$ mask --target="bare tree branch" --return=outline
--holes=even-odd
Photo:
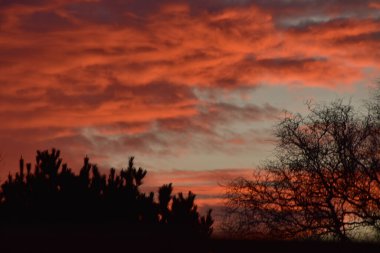
[[[231,181],[226,188],[227,208],[226,231],[232,231],[236,234],[243,234],[248,237],[281,238],[288,239],[312,237],[319,238],[330,238],[340,240],[348,240],[354,237],[359,227],[370,227],[380,232],[380,183],[379,179],[380,163],[380,133],[379,120],[380,110],[370,108],[366,114],[358,114],[350,104],[344,104],[342,100],[338,100],[327,105],[308,105],[309,114],[305,116],[298,114],[289,114],[275,127],[275,135],[278,140],[274,159],[266,162],[259,172],[255,172],[251,180],[241,178]]]

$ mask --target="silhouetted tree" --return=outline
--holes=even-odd
[[[143,180],[147,173],[144,169],[135,167],[133,156],[129,160],[128,167],[117,172],[113,167],[107,176],[101,173],[96,165],[91,164],[88,157],[84,157],[84,163],[78,174],[73,173],[67,165],[62,163],[59,150],[54,149],[50,151],[37,151],[35,168],[32,172],[30,163],[26,164],[26,174],[24,161],[21,156],[19,170],[14,176],[10,174],[7,179],[1,186],[0,219],[0,225],[25,224],[29,223],[36,224],[95,224],[111,226],[111,228],[123,227],[124,232],[136,236],[143,236],[153,232],[158,237],[187,235],[193,238],[207,238],[211,235],[213,221],[211,217],[211,210],[204,216],[200,216],[194,201],[195,195],[190,192],[186,198],[180,192],[177,197],[172,195],[172,184],[165,185],[159,188],[158,203],[153,192],[147,194],[140,191],[139,187],[143,184]]]
[[[341,101],[337,101],[328,105],[316,106],[309,105],[309,113],[306,117],[299,114],[289,114],[279,124],[275,130],[275,135],[278,141],[275,153],[275,158],[267,162],[258,171],[254,172],[252,179],[239,178],[231,182],[227,187],[227,216],[223,227],[228,231],[240,235],[244,234],[251,237],[262,237],[291,239],[300,238],[327,238],[345,241],[355,237],[360,229],[369,229],[373,232],[380,231],[380,135],[379,120],[371,109],[364,114],[356,113],[351,105],[346,105]]]

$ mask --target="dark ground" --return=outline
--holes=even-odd
[[[95,229],[88,228],[86,231],[79,229],[75,230],[63,229],[58,232],[50,227],[45,227],[22,229],[16,227],[4,229],[0,232],[0,246],[1,252],[67,252],[71,253],[78,252],[87,252],[91,253],[100,252],[115,252],[119,253],[126,252],[201,252],[215,253],[222,252],[245,252],[268,253],[281,253],[286,252],[299,253],[304,252],[309,253],[316,252],[320,253],[339,252],[349,253],[353,252],[370,253],[380,253],[380,244],[360,243],[307,242],[259,241],[229,240],[216,239],[206,240],[196,240],[189,238],[182,238],[174,236],[169,238],[153,234],[144,238],[118,231],[111,232],[105,231],[100,232]]]

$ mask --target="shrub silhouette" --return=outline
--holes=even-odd
[[[102,174],[97,167],[89,162],[89,158],[85,156],[83,166],[77,175],[66,164],[62,164],[59,150],[53,149],[50,151],[37,151],[36,162],[33,172],[30,163],[26,164],[26,172],[23,158],[20,159],[19,171],[14,176],[10,174],[7,179],[1,186],[0,219],[1,224],[6,226],[18,224],[69,224],[85,226],[89,224],[97,224],[103,228],[123,227],[123,232],[137,236],[185,236],[193,238],[207,238],[211,235],[213,222],[211,215],[211,210],[204,216],[200,216],[194,201],[196,196],[190,191],[186,197],[180,192],[177,197],[172,194],[173,188],[171,183],[159,188],[157,202],[153,192],[149,194],[140,192],[139,188],[142,184],[147,171],[141,168],[136,168],[134,164],[134,158],[130,157],[127,169],[123,169],[118,172],[111,167],[108,176]]]

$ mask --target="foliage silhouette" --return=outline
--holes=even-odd
[[[33,172],[29,163],[25,166],[23,158],[20,159],[19,171],[14,176],[10,174],[7,179],[1,186],[0,219],[0,227],[11,227],[15,225],[38,225],[45,224],[58,226],[70,224],[76,227],[97,227],[101,230],[107,229],[112,230],[116,233],[121,233],[136,237],[148,236],[162,238],[169,236],[177,238],[186,237],[194,239],[206,239],[211,235],[213,222],[211,215],[211,210],[204,216],[200,216],[194,201],[196,196],[190,191],[186,197],[180,192],[177,197],[172,194],[173,188],[171,184],[165,185],[159,188],[158,202],[155,198],[154,193],[146,194],[139,191],[147,171],[134,165],[134,158],[130,157],[127,169],[123,169],[118,172],[112,168],[108,175],[102,174],[96,165],[90,163],[88,157],[84,157],[84,164],[77,175],[66,164],[62,164],[59,150],[54,149],[50,151],[37,151],[36,162]]]
[[[380,234],[380,153],[379,111],[377,107],[368,107],[365,114],[358,114],[351,105],[344,104],[340,99],[328,105],[318,106],[309,105],[309,114],[305,116],[299,114],[286,116],[277,127],[275,132],[278,142],[274,159],[267,162],[259,171],[255,172],[252,179],[239,178],[231,182],[227,187],[227,215],[224,229],[228,232],[258,238],[281,238],[286,239],[309,238],[321,238],[345,241],[363,236],[363,231],[367,231],[366,236],[375,236]]]

